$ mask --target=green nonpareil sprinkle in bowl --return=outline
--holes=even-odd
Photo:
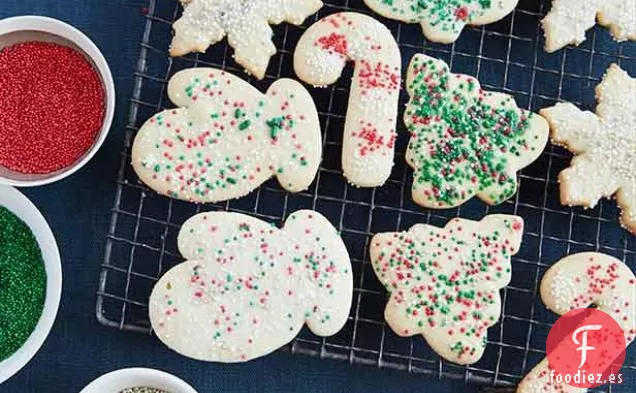
[[[46,294],[47,278],[42,254],[38,243],[29,227],[19,218],[5,207],[0,206],[0,361],[8,358],[22,347],[36,327],[43,311]]]

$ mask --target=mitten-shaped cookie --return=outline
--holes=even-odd
[[[384,17],[410,23],[419,23],[427,39],[436,42],[450,44],[457,40],[466,25],[476,26],[492,23],[504,18],[513,11],[519,0],[453,0],[364,0],[368,7]]]
[[[477,362],[483,354],[487,339],[487,329],[498,322],[501,312],[501,301],[499,290],[507,285],[511,278],[511,256],[518,252],[522,238],[523,221],[520,217],[507,215],[490,215],[478,222],[459,218],[451,220],[444,228],[421,224],[414,225],[408,232],[376,234],[371,241],[370,255],[375,273],[390,294],[390,299],[385,309],[385,319],[394,332],[401,336],[422,335],[434,351],[447,360],[460,364],[471,364]]]
[[[300,79],[315,86],[333,85],[340,76],[347,61],[356,62],[350,92],[344,131],[342,153],[342,164],[344,175],[351,184],[362,187],[373,187],[382,185],[389,178],[393,164],[399,92],[401,80],[401,55],[397,44],[390,31],[382,24],[373,18],[359,13],[343,12],[326,17],[313,25],[302,35],[294,54],[294,69]]]
[[[306,322],[312,332],[321,336],[329,336],[338,332],[347,320],[352,298],[352,273],[348,253],[338,233],[328,220],[316,212],[305,210],[292,213],[281,230],[263,221],[242,214],[221,212],[200,214],[188,219],[179,233],[178,244],[180,252],[187,260],[168,271],[157,283],[150,298],[150,319],[155,333],[167,346],[186,356],[204,361],[241,362],[263,356],[290,342]]]
[[[291,192],[301,191],[309,187],[318,170],[322,151],[320,127],[317,112],[311,97],[304,87],[292,79],[280,79],[272,84],[264,95],[246,82],[226,72],[211,68],[195,68],[179,72],[169,81],[168,92],[171,100],[181,108],[164,111],[152,117],[137,133],[132,150],[132,165],[142,181],[158,192],[171,197],[199,203],[224,201],[246,195],[271,177],[276,176],[282,187]]]
[[[529,165],[539,157],[548,140],[548,123],[541,116],[518,108],[512,96],[482,90],[477,79],[466,75],[451,73],[448,65],[441,60],[419,54],[413,57],[409,67],[406,84],[410,99],[403,119],[412,136],[405,156],[408,164],[415,169],[412,190],[413,200],[420,205],[429,208],[448,208],[458,206],[476,195],[488,204],[498,204],[513,196],[517,189],[517,171]]]

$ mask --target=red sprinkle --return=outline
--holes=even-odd
[[[27,42],[8,47],[0,51],[0,165],[22,173],[50,173],[70,166],[91,148],[104,121],[105,109],[105,94],[99,75],[83,55],[68,47],[44,42]]]

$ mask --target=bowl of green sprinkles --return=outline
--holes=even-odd
[[[39,211],[23,194],[10,186],[0,186],[0,384],[22,369],[42,346],[52,327],[57,313],[61,295],[62,275],[59,251],[51,229]]]
[[[189,384],[173,375],[162,371],[145,368],[128,368],[111,372],[102,376],[95,380],[83,389],[80,393],[197,393]]]

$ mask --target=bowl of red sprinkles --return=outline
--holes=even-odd
[[[104,142],[112,123],[115,105],[115,91],[113,79],[108,64],[97,46],[84,34],[68,24],[51,18],[35,16],[23,16],[0,20],[0,183],[24,187],[48,184],[69,176],[85,165],[95,154]]]

